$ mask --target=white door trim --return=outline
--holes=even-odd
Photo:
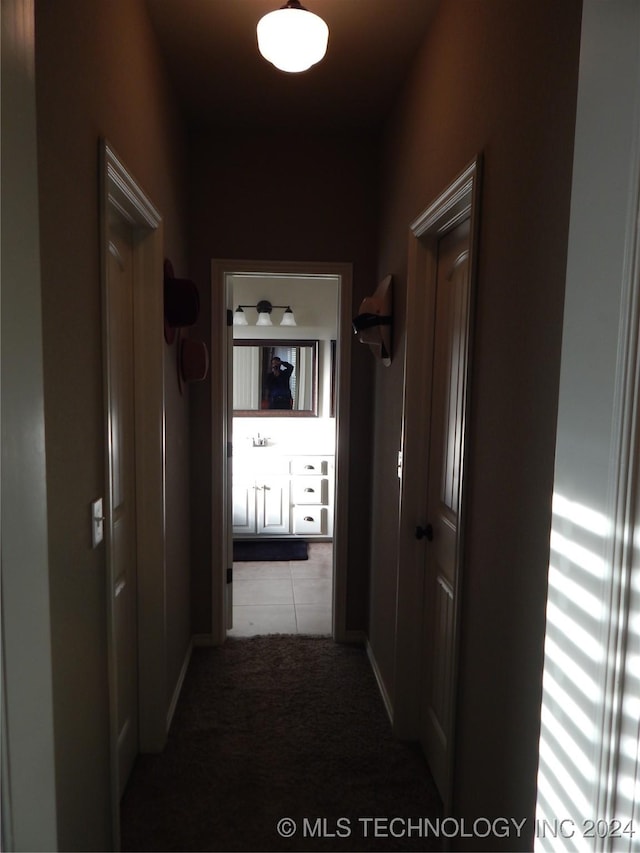
[[[634,121],[626,165],[628,209],[620,209],[618,227],[624,222],[624,242],[619,262],[621,274],[611,296],[620,301],[615,376],[611,377],[614,388],[610,437],[606,518],[610,520],[605,552],[604,603],[607,609],[606,615],[602,678],[603,690],[594,814],[611,821],[629,813],[637,820],[640,809],[640,753],[638,745],[637,711],[640,683],[637,665],[640,606],[640,590],[637,579],[640,538],[640,307],[640,133]],[[636,12],[613,10],[610,21],[592,2],[584,14],[583,26],[595,31],[602,47],[601,64],[606,63],[607,51],[619,49],[615,33],[624,14],[626,25],[634,27],[633,60],[637,74],[640,54],[637,45],[639,19]],[[571,275],[573,254],[581,251],[580,242],[585,226],[575,209],[575,185],[572,203],[568,269]],[[615,69],[608,63],[605,69],[589,67],[589,75],[600,92],[617,92]],[[639,89],[636,82],[632,105],[626,103],[618,109],[637,116],[640,105]],[[580,125],[582,150],[591,153],[599,141],[588,143],[586,125]],[[604,851],[612,849],[610,839],[596,835],[593,850]],[[616,849],[634,850],[634,840],[627,833]],[[584,163],[579,174],[574,161],[574,181],[584,177]],[[599,292],[601,298],[609,298],[609,286],[602,286]],[[605,205],[594,213],[600,227]],[[630,746],[635,740],[635,758],[631,757]],[[630,63],[629,56],[622,52],[623,61]]]
[[[137,236],[134,252],[134,335],[136,524],[138,587],[139,747],[142,752],[159,752],[165,744],[167,719],[165,591],[165,448],[163,321],[163,232],[161,215],[124,166],[108,142],[100,143],[101,200],[100,204],[103,298],[103,332],[106,468],[106,517],[105,528],[109,683],[110,695],[112,811],[116,842],[119,834],[119,812],[114,640],[111,575],[113,570],[111,519],[107,508],[111,505],[109,395],[110,391],[109,360],[110,335],[106,297],[107,284],[108,212],[113,209],[132,226]]]
[[[333,611],[333,636],[336,641],[345,641],[351,638],[346,626],[346,596],[348,545],[348,498],[351,340],[352,296],[352,264],[344,263],[252,261],[227,259],[212,260],[211,362],[220,365],[220,369],[212,372],[212,413],[224,413],[219,417],[212,416],[212,552],[213,556],[212,611],[212,643],[223,643],[226,637],[225,608],[226,567],[230,565],[230,540],[228,534],[230,526],[231,486],[227,454],[228,430],[228,341],[227,313],[228,309],[227,276],[237,274],[335,275],[340,277],[337,360],[336,369],[336,426],[335,495]]]
[[[621,304],[612,428],[610,503],[611,535],[608,543],[606,587],[608,612],[601,733],[596,813],[612,821],[632,808],[636,819],[640,809],[640,745],[636,745],[635,762],[629,759],[629,745],[637,736],[636,713],[640,683],[637,665],[640,607],[640,587],[633,577],[638,571],[638,555],[640,551],[640,326],[640,135],[634,141],[634,160],[630,183],[633,188],[634,204],[628,215],[620,298]],[[594,849],[602,852],[611,849],[607,840],[598,836]],[[632,839],[627,835],[628,850],[632,851]]]
[[[609,832],[585,834],[581,850],[636,851],[640,802],[640,758],[638,736],[640,586],[638,580],[640,537],[640,144],[640,7],[634,3],[603,4],[597,0],[584,0],[583,9],[565,290],[547,609],[536,820],[561,817],[576,821],[595,818],[600,826],[622,821],[619,839]],[[581,602],[584,621],[562,606],[566,600]],[[536,837],[535,850],[553,850],[553,838]],[[583,553],[598,570],[594,576],[584,572]],[[625,822],[635,819],[634,838]],[[576,741],[591,727],[588,741]],[[592,644],[587,653],[585,636]]]
[[[36,113],[34,60],[35,50],[34,0],[3,0],[0,9],[2,197],[1,259],[1,430],[2,434],[1,483],[1,562],[0,755],[1,849],[6,850],[58,850],[56,759],[60,763],[65,756],[55,755],[54,712],[47,514],[40,251],[38,204]]]
[[[471,246],[470,275],[472,295],[475,275],[475,244],[477,246],[480,161],[478,156],[445,191],[410,225],[407,303],[407,318],[402,437],[402,471],[427,471],[428,441],[425,437],[425,426],[430,423],[431,387],[425,388],[425,378],[430,382],[432,369],[437,259],[434,250],[438,239],[467,218],[471,219]],[[420,673],[422,655],[422,615],[425,545],[415,537],[416,526],[425,524],[426,516],[427,489],[422,477],[402,476],[400,490],[397,604],[393,727],[395,735],[403,739],[417,739],[419,730],[419,692],[414,688]],[[459,535],[464,536],[464,496]],[[461,591],[458,586],[457,610]],[[459,620],[457,611],[454,617],[457,626]],[[417,388],[424,389],[424,393],[416,393]],[[457,666],[457,649],[453,659]],[[468,432],[468,418],[464,426]]]

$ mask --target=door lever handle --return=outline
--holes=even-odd
[[[418,525],[415,530],[415,535],[416,539],[421,540],[425,537],[429,542],[433,541],[434,532],[431,524],[427,524],[426,526],[422,526]]]

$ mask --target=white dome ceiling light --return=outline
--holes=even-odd
[[[280,70],[291,73],[303,72],[320,61],[325,56],[328,42],[328,27],[323,19],[303,7],[298,0],[289,0],[284,6],[263,16],[258,23],[257,28],[258,48],[263,57]]]

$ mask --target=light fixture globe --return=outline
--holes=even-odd
[[[233,326],[247,326],[248,322],[247,318],[242,307],[239,306],[234,313],[233,320]]]
[[[287,306],[280,324],[282,326],[295,326],[297,325],[294,314],[290,306]]]
[[[257,26],[257,37],[259,50],[263,57],[280,70],[291,73],[303,72],[321,60],[326,53],[328,41],[328,27],[323,19],[303,7],[298,0],[288,0],[285,6],[262,17]]]
[[[272,304],[267,300],[262,300],[257,303],[256,308],[258,315],[256,326],[271,326],[272,324],[271,316],[272,308]]]

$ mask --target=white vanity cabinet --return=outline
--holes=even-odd
[[[279,456],[268,450],[261,456],[257,450],[249,459],[234,460],[233,477],[233,505],[232,524],[234,536],[249,538],[255,536],[306,536],[316,538],[330,538],[333,534],[333,486],[334,457],[329,455]]]
[[[233,487],[233,518],[232,522],[234,535],[282,535],[291,533],[289,477],[266,476],[251,480],[234,478]]]
[[[291,458],[290,463],[291,482],[292,526],[293,534],[317,537],[333,537],[333,522],[334,460],[333,456],[300,456]]]

